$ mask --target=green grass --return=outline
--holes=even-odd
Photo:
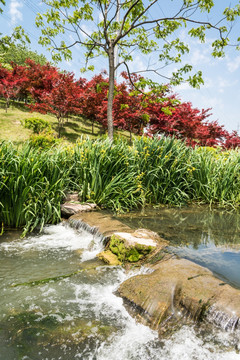
[[[56,117],[49,115],[40,114],[35,112],[30,112],[30,110],[26,107],[24,103],[12,102],[6,114],[5,109],[5,101],[0,99],[0,141],[5,140],[11,141],[15,144],[22,144],[30,138],[32,131],[24,128],[21,123],[24,119],[32,117],[36,117],[41,118],[48,121],[57,135],[58,132],[58,125]],[[100,136],[105,134],[105,131],[100,124],[94,124],[94,132],[92,135],[92,125],[91,121],[84,119],[80,116],[73,116],[66,120],[62,132],[62,137],[67,141],[71,143],[75,143],[78,138],[83,135],[87,136],[94,139],[98,138]],[[122,135],[127,138],[129,138],[129,133],[122,131],[117,131]]]

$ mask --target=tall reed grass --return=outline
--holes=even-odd
[[[37,226],[41,230],[45,223],[57,223],[60,219],[60,203],[69,184],[69,174],[72,168],[65,166],[66,162],[61,151],[56,150],[52,152],[39,152],[27,145],[20,149],[16,149],[11,143],[2,143],[0,147],[0,220],[5,226],[24,228],[24,234],[35,229]]]
[[[171,138],[153,139],[143,137],[135,140],[131,146],[119,138],[113,144],[106,140],[99,140],[95,141],[81,138],[75,145],[67,145],[42,151],[32,148],[28,143],[21,148],[16,148],[10,143],[4,142],[0,144],[0,221],[6,226],[24,228],[24,234],[37,228],[41,230],[45,223],[57,223],[60,219],[60,205],[65,193],[72,190],[78,191],[83,201],[93,201],[103,208],[107,208],[119,212],[125,211],[148,204],[163,204],[180,205],[195,202],[225,206],[238,207],[240,202],[240,155],[239,151],[233,151],[223,152],[219,149],[207,148],[189,148],[181,142]]]

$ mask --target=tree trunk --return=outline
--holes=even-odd
[[[57,117],[58,123],[58,138],[61,138],[61,117]]]
[[[107,114],[108,134],[108,136],[111,142],[113,139],[113,109],[114,89],[114,48],[111,44],[109,47],[108,58],[109,56],[109,86],[108,97]]]
[[[6,99],[6,105],[5,110],[6,114],[9,106],[9,104],[10,100],[8,99]]]

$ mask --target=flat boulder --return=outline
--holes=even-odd
[[[73,215],[82,212],[87,212],[92,211],[96,209],[96,204],[90,203],[80,204],[82,203],[76,202],[65,202],[65,203],[61,205],[61,213],[62,217],[67,218],[68,218]]]
[[[157,242],[157,234],[144,229],[140,229],[138,230],[137,230],[133,233],[119,232],[115,232],[114,235],[120,239],[124,241],[126,246],[130,247],[134,246],[138,244],[140,245],[147,246],[156,247],[158,243]]]
[[[69,220],[70,224],[78,228],[82,228],[87,230],[92,233],[97,233],[101,236],[108,241],[112,234],[116,232],[134,232],[131,228],[114,218],[110,214],[100,211],[95,211],[93,212],[83,212],[73,215]]]
[[[240,291],[224,283],[220,280],[214,277],[211,271],[185,259],[180,259],[172,258],[161,262],[154,266],[152,274],[140,275],[132,277],[121,284],[117,292],[126,302],[134,307],[145,319],[152,328],[159,328],[165,320],[180,311],[191,316],[195,320],[199,321],[203,319],[221,326],[226,329],[240,327]]]

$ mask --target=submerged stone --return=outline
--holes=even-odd
[[[106,264],[114,266],[121,265],[121,263],[118,259],[118,257],[109,250],[107,250],[98,254],[97,257],[101,260],[103,260]]]
[[[3,321],[0,324],[0,330],[4,330],[1,334],[2,340],[6,339],[6,343],[11,344],[12,348],[15,349],[21,359],[25,357],[26,353],[30,358],[35,358],[38,349],[42,351],[46,347],[56,347],[60,349],[64,346],[70,347],[78,346],[82,343],[89,342],[89,339],[95,338],[98,341],[106,341],[117,329],[113,326],[97,320],[81,319],[68,319],[69,315],[57,313],[45,314],[41,313],[36,310],[30,310],[28,311],[18,312],[14,311]]]

